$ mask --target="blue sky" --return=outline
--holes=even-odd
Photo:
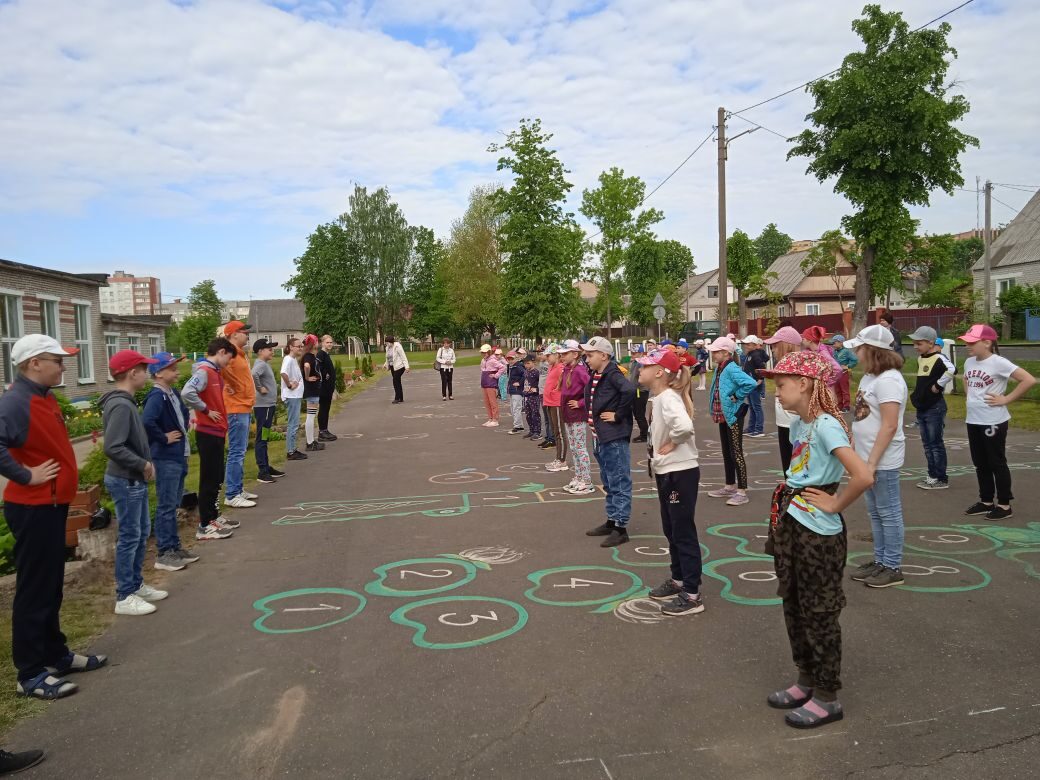
[[[278,297],[310,230],[344,211],[353,183],[388,186],[412,224],[427,224],[444,238],[474,185],[502,180],[486,147],[525,117],[541,117],[571,174],[574,208],[602,170],[616,165],[656,186],[711,129],[718,105],[737,110],[829,70],[857,43],[848,23],[860,12],[863,0],[768,2],[764,0],[680,0],[659,4],[639,0],[370,0],[361,3],[324,0],[76,0],[0,0],[0,257],[75,271],[126,271],[161,277],[166,295],[185,294],[198,279],[214,278],[225,298]],[[1040,65],[1032,31],[1040,28],[1040,6],[1028,0],[980,0],[949,18],[960,57],[950,71],[974,108],[962,127],[983,141],[962,158],[967,189],[978,175],[999,182],[1040,184],[1040,96],[1032,80]],[[771,220],[796,238],[812,238],[837,225],[847,204],[804,173],[804,161],[785,161],[786,141],[761,130],[735,142],[729,154],[729,225],[755,234]],[[716,266],[715,155],[710,143],[650,201],[667,215],[658,232],[691,245],[700,271]],[[929,232],[960,231],[976,226],[975,194],[936,195],[931,208],[916,213]],[[785,135],[800,131],[811,101],[798,92],[749,113],[747,117]],[[952,0],[885,3],[903,11],[912,25],[923,23],[958,4]],[[1017,209],[1029,198],[1026,191],[998,190],[997,197]],[[1009,220],[1014,211],[995,203],[994,220]],[[750,126],[732,119],[730,134]]]

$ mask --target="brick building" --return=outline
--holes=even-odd
[[[170,318],[161,316],[123,317],[101,313],[99,290],[106,284],[106,274],[76,274],[0,259],[0,386],[5,387],[13,380],[15,368],[11,363],[11,347],[22,336],[34,333],[47,333],[66,345],[79,347],[80,355],[66,360],[63,386],[59,389],[71,400],[82,400],[112,388],[107,369],[108,357],[120,349],[133,348],[146,354],[164,349],[164,334]]]
[[[153,315],[161,313],[161,290],[160,279],[153,277],[137,277],[120,269],[106,279],[107,285],[99,290],[102,312],[122,316]]]

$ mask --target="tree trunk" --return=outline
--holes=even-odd
[[[610,285],[610,279],[608,274],[605,278],[606,306],[606,336],[609,341],[612,335],[612,315],[611,308]]]
[[[737,290],[738,296],[738,335],[742,338],[746,337],[748,332],[747,323],[747,311],[745,293],[741,290]]]
[[[872,270],[876,254],[873,245],[866,244],[863,249],[862,256],[856,268],[855,306],[853,314],[853,330],[855,334],[867,325],[867,317],[872,297],[872,288],[871,284]]]

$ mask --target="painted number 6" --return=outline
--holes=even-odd
[[[447,613],[438,617],[438,621],[445,625],[457,627],[463,627],[475,625],[480,620],[498,621],[498,617],[496,611],[490,610],[487,615],[471,614],[469,621],[455,621],[447,619],[455,616],[459,613]]]

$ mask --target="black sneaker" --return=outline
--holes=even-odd
[[[306,445],[307,451],[320,451],[325,449],[325,445],[319,441],[315,441]]]
[[[533,437],[531,433],[528,433],[521,438],[526,439],[533,439]]]
[[[506,432],[510,435],[515,435],[523,432],[525,428],[519,427],[514,427],[510,431]]]
[[[884,568],[878,561],[872,561],[867,563],[862,564],[856,568],[851,576],[851,579],[858,582],[861,582],[874,575],[879,569]]]
[[[645,443],[647,440],[646,436],[644,436],[640,435],[633,439],[631,443]]]
[[[1006,509],[994,504],[992,510],[986,515],[986,519],[992,521],[997,521],[1007,519],[1013,516],[1013,512],[1010,506]]]
[[[287,455],[287,460],[295,461],[308,459],[308,456],[304,453],[297,450]]]
[[[660,585],[650,591],[648,595],[651,599],[662,601],[670,601],[682,592],[682,587],[676,584],[670,577]]]
[[[897,585],[901,585],[905,582],[901,571],[880,565],[876,572],[869,577],[863,580],[864,584],[868,587],[875,588],[885,588]]]
[[[556,445],[554,444],[556,443],[549,440],[545,440],[540,444],[538,445],[540,449],[554,449]]]
[[[602,541],[600,545],[602,547],[614,547],[629,542],[629,536],[627,532],[624,528],[619,528],[615,527],[611,532],[609,536]]]
[[[321,441],[336,441],[339,437],[329,431],[325,430],[326,431],[319,431],[318,439]]]
[[[259,474],[257,477],[257,481],[268,484],[273,484],[275,481],[274,476],[268,473],[263,474]]]
[[[661,608],[661,613],[666,616],[678,616],[696,614],[704,611],[705,608],[702,600],[699,596],[693,597],[681,591],[672,601]]]
[[[612,521],[608,521],[585,532],[587,536],[608,536],[616,529],[616,525]]]
[[[16,753],[0,750],[0,775],[11,774],[25,770],[38,764],[43,760],[44,754],[42,750],[33,750]]]
[[[286,473],[280,470],[274,468],[270,468],[268,473],[273,477],[278,478],[282,477],[286,475]]]
[[[987,515],[995,508],[995,504],[988,504],[980,501],[974,504],[964,511],[964,515]]]

